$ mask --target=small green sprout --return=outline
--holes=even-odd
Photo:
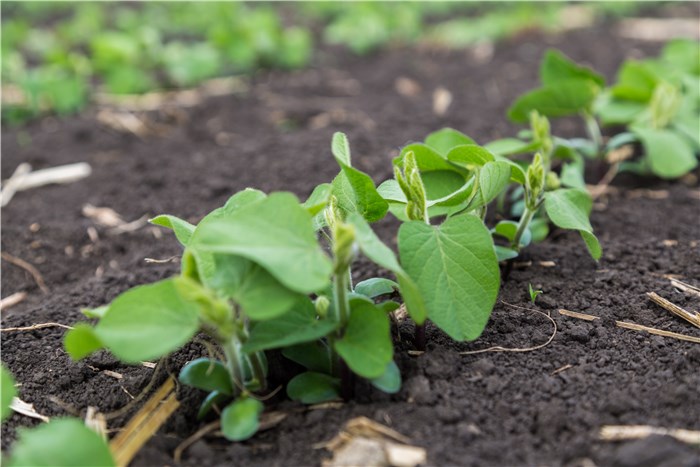
[[[528,286],[528,291],[530,298],[530,302],[535,305],[535,302],[538,296],[543,293],[543,291],[538,289],[536,291],[533,287],[531,283],[529,283]]]

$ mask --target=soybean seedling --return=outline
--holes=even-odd
[[[482,333],[494,305],[500,282],[498,263],[490,233],[483,223],[487,206],[507,185],[512,177],[525,177],[521,169],[509,161],[498,159],[467,136],[455,130],[445,129],[428,135],[424,143],[415,143],[404,148],[399,157],[394,160],[394,179],[386,181],[378,189],[389,203],[391,212],[403,222],[398,232],[398,244],[401,264],[416,283],[425,301],[428,318],[456,341],[474,340]],[[425,349],[425,328],[417,322],[415,344],[418,349]]]
[[[72,358],[82,358],[101,348],[106,348],[122,361],[132,363],[163,357],[187,344],[199,331],[209,335],[216,344],[212,357],[194,360],[180,370],[180,382],[209,392],[199,411],[202,417],[215,405],[223,407],[221,414],[221,430],[228,439],[241,440],[252,436],[257,430],[263,405],[254,394],[266,389],[267,364],[264,352],[244,349],[251,328],[255,323],[273,319],[294,309],[303,309],[309,302],[308,294],[327,288],[332,265],[318,244],[309,212],[290,193],[274,193],[268,196],[259,191],[247,189],[232,196],[226,204],[207,215],[196,227],[173,216],[159,216],[151,222],[171,228],[184,248],[181,275],[127,291],[99,311],[100,319],[95,327],[80,323],[66,335],[65,346]]]
[[[335,133],[331,150],[341,170],[332,183],[319,185],[304,204],[315,216],[316,226],[327,242],[332,256],[331,282],[329,287],[318,293],[313,305],[307,304],[306,309],[297,309],[272,320],[259,323],[252,328],[250,339],[243,349],[248,351],[281,348],[284,356],[304,366],[309,370],[294,377],[286,387],[290,398],[306,403],[315,403],[343,396],[347,398],[352,396],[353,374],[367,379],[377,388],[390,393],[398,391],[401,381],[398,369],[393,360],[393,346],[391,341],[389,313],[399,307],[394,301],[374,301],[387,294],[399,289],[413,319],[421,323],[425,315],[422,298],[416,285],[399,264],[391,250],[382,243],[372,230],[369,223],[381,219],[386,214],[388,206],[378,193],[371,178],[351,165],[350,149],[345,134]],[[397,282],[382,278],[372,278],[353,286],[351,270],[352,264],[360,253],[379,266],[395,273]]]

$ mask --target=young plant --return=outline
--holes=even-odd
[[[445,129],[428,135],[424,144],[419,143],[408,145],[394,161],[394,179],[384,182],[378,189],[389,203],[391,212],[403,222],[398,232],[398,242],[401,264],[416,283],[425,301],[427,317],[456,341],[474,340],[480,335],[487,322],[496,299],[500,283],[498,263],[491,236],[483,221],[488,203],[497,197],[512,179],[525,179],[522,170],[514,163],[494,156],[467,136],[455,130]],[[416,346],[420,349],[425,347],[424,328],[419,325],[416,330]]]
[[[541,87],[520,96],[510,108],[507,116],[516,123],[522,123],[527,122],[532,111],[536,111],[546,117],[559,117],[571,115],[579,115],[584,119],[590,140],[590,144],[586,145],[585,150],[590,156],[595,157],[601,153],[603,142],[599,127],[594,115],[594,105],[597,98],[604,88],[605,82],[604,77],[589,68],[578,65],[559,51],[550,48],[545,54],[540,67],[540,75]]]
[[[388,206],[378,193],[370,177],[352,166],[349,147],[345,134],[335,133],[331,150],[342,171],[332,182],[315,188],[305,205],[315,216],[316,226],[326,239],[333,258],[333,263],[330,286],[319,294],[315,300],[274,319],[256,324],[244,349],[248,352],[281,348],[283,355],[309,370],[294,377],[286,388],[290,398],[306,403],[316,403],[342,396],[346,398],[351,397],[354,374],[367,379],[376,387],[386,392],[393,393],[399,390],[401,381],[398,369],[393,360],[393,347],[391,339],[389,313],[400,306],[391,300],[375,303],[375,299],[398,290],[402,295],[409,313],[416,322],[423,322],[426,316],[419,288],[401,267],[390,249],[375,235],[368,223],[381,219],[386,214]],[[394,273],[397,281],[381,278],[371,278],[353,286],[351,268],[359,252],[377,265]]]
[[[24,466],[43,467],[78,465],[89,465],[99,467],[111,467],[116,465],[108,446],[105,440],[79,420],[71,418],[59,418],[34,428],[19,428],[18,433],[18,438],[11,448],[8,465],[12,467]],[[15,381],[11,374],[4,366],[0,366],[0,421],[4,422],[11,413],[10,405],[16,394]],[[65,448],[70,445],[70,449]]]
[[[552,171],[552,161],[557,147],[551,133],[548,119],[533,111],[530,116],[534,147],[538,149],[526,171],[525,181],[522,185],[523,201],[523,209],[518,222],[508,220],[500,221],[493,230],[495,235],[505,238],[510,243],[507,248],[501,247],[498,252],[502,259],[516,257],[521,249],[532,241],[533,231],[540,230],[542,226],[533,227],[533,221],[542,207],[545,214],[557,227],[579,231],[592,257],[597,261],[603,252],[588,220],[593,202],[585,188],[564,188],[556,173]],[[539,237],[543,234],[539,232],[534,237]]]
[[[259,191],[247,189],[232,196],[225,205],[206,216],[196,227],[173,216],[159,216],[151,222],[172,228],[185,248],[180,276],[128,290],[100,311],[101,318],[97,325],[78,324],[66,335],[65,346],[72,358],[82,358],[101,348],[106,348],[122,361],[132,363],[163,357],[186,344],[199,332],[209,335],[218,346],[211,358],[194,360],[181,370],[179,381],[209,392],[200,410],[201,417],[215,405],[227,403],[221,413],[221,425],[224,435],[231,440],[244,440],[256,433],[263,406],[254,393],[266,390],[267,363],[264,352],[244,349],[253,325],[305,307],[310,302],[307,294],[326,289],[332,265],[318,244],[309,212],[290,193],[274,193],[268,196]]]
[[[528,282],[528,291],[531,303],[534,305],[538,296],[543,293],[543,291],[538,289],[538,290],[533,289],[532,284]]]
[[[679,177],[693,170],[699,164],[696,155],[700,150],[700,70],[698,63],[700,45],[695,41],[676,40],[666,45],[659,58],[641,61],[631,60],[625,62],[619,70],[616,83],[606,91],[596,106],[596,112],[604,125],[626,125],[628,131],[620,134],[611,139],[609,146],[617,146],[637,141],[643,145],[644,157],[640,161],[623,163],[620,169],[653,174],[662,178],[670,179]]]

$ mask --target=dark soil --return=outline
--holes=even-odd
[[[318,465],[330,453],[311,447],[334,436],[345,422],[362,414],[394,428],[427,449],[430,465],[560,465],[699,466],[700,451],[663,436],[618,444],[597,440],[600,427],[609,424],[644,424],[700,430],[700,345],[617,328],[613,320],[623,320],[695,336],[700,332],[650,302],[644,294],[652,290],[688,309],[700,309],[700,300],[676,292],[664,275],[673,274],[700,286],[700,193],[696,181],[669,183],[622,176],[615,191],[598,202],[591,219],[605,251],[598,265],[590,259],[578,234],[557,231],[544,243],[527,248],[530,265],[515,267],[501,290],[500,301],[482,338],[470,344],[455,344],[430,326],[428,352],[418,357],[408,355],[412,328],[407,323],[400,328],[396,357],[405,379],[401,393],[389,397],[359,383],[356,400],[336,409],[308,411],[279,397],[269,403],[270,408],[290,413],[282,423],[239,444],[212,437],[197,442],[183,456],[186,465]],[[29,161],[35,169],[78,161],[90,162],[95,173],[79,182],[18,193],[2,214],[2,251],[30,262],[41,272],[51,292],[44,296],[28,273],[3,260],[2,296],[26,290],[28,299],[3,313],[3,327],[55,322],[69,325],[81,319],[80,308],[102,305],[130,287],[175,274],[177,263],[149,264],[143,258],[169,258],[180,251],[173,237],[149,227],[116,236],[80,214],[84,204],[113,208],[128,221],[167,212],[195,221],[240,189],[289,190],[305,198],[316,184],[330,180],[338,172],[329,151],[332,132],[345,131],[350,138],[355,164],[381,181],[391,176],[391,159],[403,145],[445,125],[457,128],[483,142],[517,132],[503,115],[516,95],[536,85],[538,59],[550,45],[604,72],[609,79],[624,58],[654,55],[661,46],[622,39],[608,26],[545,37],[531,32],[496,46],[492,58],[469,52],[395,49],[359,59],[337,49],[324,49],[315,68],[295,73],[261,73],[252,79],[247,93],[218,98],[182,112],[179,119],[150,115],[168,128],[167,134],[143,138],[116,132],[97,123],[94,111],[61,120],[48,118],[23,128],[2,130],[2,169],[6,178],[20,162]],[[28,332],[9,332],[2,335],[2,360],[18,378],[20,397],[48,416],[82,413],[91,405],[108,414],[127,403],[150,382],[154,369],[122,366],[105,352],[74,364],[62,349],[63,328],[49,328]],[[173,465],[173,449],[201,426],[194,414],[203,393],[180,387],[182,406],[140,453],[133,465]],[[490,352],[462,356],[458,352],[498,346],[520,348],[546,343],[554,328],[544,315],[505,305],[529,306],[528,283],[544,291],[532,308],[550,314],[558,326],[551,344],[532,352]],[[432,114],[432,92],[442,85],[455,97],[445,117]],[[7,450],[18,428],[35,422],[15,413],[2,428],[2,448]],[[171,372],[205,351],[194,344],[170,357],[165,367]],[[399,76],[413,80],[421,87],[412,98],[398,94],[394,82]],[[589,323],[558,314],[559,307],[595,315],[602,319]],[[397,224],[389,219],[377,225],[381,236],[393,246]],[[577,122],[567,120],[557,126],[559,135],[577,135],[583,130]],[[355,270],[358,278],[377,274],[363,263]],[[110,428],[119,429],[130,415],[110,420]],[[121,381],[100,372],[107,369],[123,374]],[[93,241],[86,231],[95,226],[100,238]],[[554,261],[554,267],[543,267],[540,261]]]

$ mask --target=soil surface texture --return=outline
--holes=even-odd
[[[515,134],[520,128],[507,123],[505,111],[517,95],[537,85],[538,60],[549,46],[559,48],[574,60],[592,65],[610,79],[623,59],[655,55],[662,45],[621,38],[610,24],[554,36],[530,32],[495,46],[457,52],[399,47],[360,58],[335,48],[323,48],[313,68],[297,72],[263,72],[244,82],[247,89],[187,108],[142,115],[152,132],[140,136],[115,130],[97,121],[98,108],[64,119],[46,118],[24,127],[2,129],[2,170],[7,178],[22,161],[36,169],[74,162],[89,162],[93,175],[72,184],[43,187],[18,193],[2,213],[2,296],[27,291],[27,299],[3,312],[3,328],[51,322],[69,325],[81,320],[80,308],[104,305],[125,289],[176,274],[178,262],[148,263],[143,258],[168,259],[181,252],[172,234],[147,225],[121,234],[83,215],[84,204],[112,208],[129,222],[167,212],[195,222],[243,187],[291,191],[304,199],[316,184],[331,180],[338,170],[329,151],[334,131],[347,132],[355,164],[379,182],[391,177],[391,160],[403,145],[449,125],[483,142]],[[404,377],[403,390],[391,397],[358,382],[355,400],[327,410],[308,410],[279,396],[267,402],[268,409],[288,413],[280,423],[245,442],[231,443],[213,436],[203,438],[184,452],[183,465],[318,465],[332,454],[312,446],[334,437],[346,421],[362,415],[388,425],[427,450],[429,465],[535,465],[700,466],[700,450],[662,436],[620,443],[598,440],[603,425],[643,424],[700,430],[700,344],[615,327],[616,319],[699,337],[700,331],[649,301],[645,293],[654,291],[685,309],[699,310],[700,299],[674,289],[669,276],[700,286],[700,194],[696,174],[674,183],[623,176],[595,204],[592,223],[605,251],[600,261],[592,261],[577,233],[554,231],[544,243],[530,246],[503,284],[498,303],[483,336],[473,343],[457,344],[429,325],[427,352],[410,356],[412,326],[405,322],[396,329],[396,359]],[[46,416],[83,415],[89,405],[108,415],[133,400],[155,376],[155,384],[207,351],[197,342],[169,357],[158,369],[122,365],[104,351],[76,364],[62,350],[63,327],[2,333],[2,361],[17,377],[20,397]],[[182,406],[140,452],[132,465],[173,465],[174,448],[203,425],[194,416],[204,393],[183,387],[177,390]],[[2,449],[7,450],[19,427],[36,425],[36,421],[15,413],[2,427]],[[433,113],[433,95],[440,87],[452,94],[452,103],[442,117]],[[398,223],[389,218],[376,226],[381,237],[394,248]],[[10,261],[17,257],[35,266],[49,290],[44,294],[30,273]],[[555,124],[557,135],[582,135],[583,127],[574,119]],[[559,314],[561,308],[600,317],[591,323]],[[357,280],[381,273],[360,262],[354,272]],[[108,419],[110,429],[120,429],[135,410]],[[494,347],[536,350],[460,354]],[[529,303],[528,284],[543,291],[533,306]],[[122,374],[118,380],[103,370]]]

